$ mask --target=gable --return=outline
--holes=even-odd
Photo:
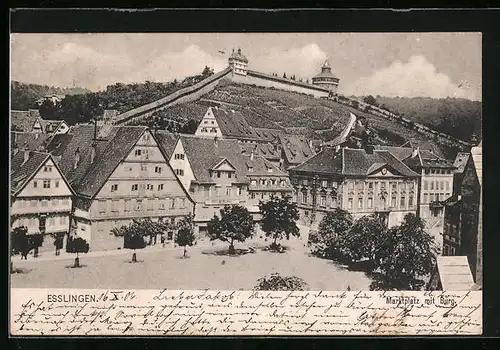
[[[214,166],[212,169],[218,171],[236,171],[236,168],[226,159],[224,159]]]
[[[371,177],[400,177],[401,175],[395,170],[391,167],[387,165],[385,165],[381,167],[378,167],[374,170],[369,171],[368,176]]]

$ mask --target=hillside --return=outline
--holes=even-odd
[[[465,99],[452,98],[438,99],[422,97],[414,98],[392,97],[382,97],[378,96],[374,99],[380,107],[401,115],[412,121],[417,122],[449,135],[456,137],[465,141],[469,141],[474,132],[479,139],[481,136],[482,103],[478,101],[472,101]]]
[[[37,108],[36,101],[42,97],[48,95],[73,95],[89,93],[90,90],[78,87],[72,88],[61,88],[52,86],[32,84],[28,84],[16,81],[11,81],[11,109],[16,110],[26,110],[30,108]]]

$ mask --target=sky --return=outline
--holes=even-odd
[[[218,72],[227,66],[227,60],[233,48],[240,48],[249,60],[249,69],[270,73],[293,75],[306,80],[318,73],[322,64],[328,59],[333,73],[340,78],[339,92],[346,95],[372,95],[410,97],[460,97],[481,101],[482,77],[482,38],[480,33],[128,33],[56,34],[18,34],[11,34],[11,79],[23,82],[64,87],[79,86],[95,91],[103,90],[109,84],[151,81],[165,82],[200,73],[206,64]]]

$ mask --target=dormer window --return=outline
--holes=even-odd
[[[135,152],[135,156],[141,156],[142,152],[142,150],[140,149],[136,149]]]
[[[254,168],[252,167],[248,167],[248,172],[253,172],[254,170]]]

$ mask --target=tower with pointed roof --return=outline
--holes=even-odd
[[[237,52],[233,49],[232,53],[229,58],[228,61],[229,65],[233,71],[233,75],[235,74],[245,76],[247,75],[248,68],[248,59],[242,54],[241,49],[242,48],[238,48]]]
[[[336,95],[339,83],[339,78],[332,73],[330,65],[327,59],[324,63],[321,68],[321,72],[319,74],[312,78],[312,83],[319,86],[323,87],[329,90]]]

